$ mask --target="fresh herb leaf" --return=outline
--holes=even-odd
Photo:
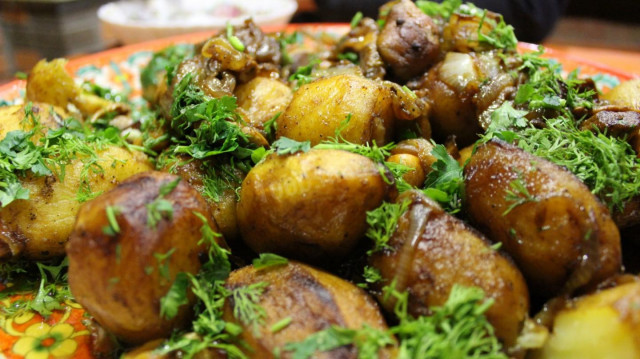
[[[275,254],[269,253],[260,253],[259,258],[255,258],[252,263],[254,268],[257,270],[274,267],[276,266],[280,266],[288,264],[288,259],[284,257]]]
[[[270,332],[272,333],[276,333],[284,329],[288,326],[289,326],[292,321],[292,317],[286,317],[275,323],[270,327]]]
[[[178,313],[180,307],[184,305],[188,304],[187,292],[189,284],[189,278],[187,274],[183,272],[179,272],[176,276],[172,285],[166,295],[160,299],[160,316],[168,320],[174,318]]]
[[[160,186],[157,197],[151,202],[145,205],[147,212],[147,225],[151,228],[156,228],[158,223],[164,218],[171,220],[173,215],[173,205],[171,201],[165,199],[164,197],[170,194],[182,179],[178,176],[176,179]]]
[[[298,152],[307,152],[311,149],[310,141],[299,142],[286,137],[282,137],[272,143],[272,148],[275,149],[277,154],[280,155],[294,154]]]
[[[434,1],[417,0],[415,3],[418,8],[423,12],[431,17],[437,17],[441,18],[445,21],[449,19],[454,12],[462,5],[462,0],[445,0],[439,3]]]
[[[312,82],[314,79],[312,75],[313,68],[321,61],[316,59],[309,62],[311,63],[304,66],[299,66],[294,73],[289,76],[288,81],[294,83],[294,90],[296,90],[301,86],[308,83]]]
[[[510,189],[506,191],[505,202],[511,202],[508,208],[504,211],[502,215],[504,216],[511,212],[514,208],[528,202],[537,202],[536,197],[530,194],[523,179],[523,174],[516,170],[518,177],[509,183]]]
[[[234,317],[244,324],[252,327],[254,333],[258,333],[259,326],[263,324],[267,314],[264,308],[259,304],[261,295],[269,284],[268,282],[258,282],[243,286],[237,287],[230,290],[229,298],[232,304]]]
[[[446,211],[450,213],[455,213],[461,210],[464,194],[464,180],[462,168],[457,161],[450,156],[444,146],[439,144],[434,147],[431,153],[437,160],[432,166],[432,170],[427,176],[424,193],[441,204]]]
[[[401,203],[395,203],[383,202],[381,206],[372,211],[368,211],[366,217],[368,227],[365,236],[373,241],[373,248],[366,253],[369,255],[384,250],[390,249],[388,242],[395,232],[396,230],[399,218],[408,210],[410,201],[404,201]]]
[[[359,11],[353,16],[353,17],[351,21],[350,20],[350,25],[351,29],[353,29],[357,27],[363,18],[363,13]]]
[[[235,50],[242,52],[245,50],[245,46],[239,38],[233,34],[233,28],[231,24],[227,22],[226,29],[226,37],[229,42]]]
[[[172,46],[167,47],[160,51],[154,53],[147,66],[143,68],[140,74],[140,79],[142,87],[145,88],[158,85],[161,78],[160,74],[166,71],[167,82],[170,86],[173,77],[175,76],[175,68],[184,60],[194,55],[194,44],[177,44]]]

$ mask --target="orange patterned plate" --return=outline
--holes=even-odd
[[[62,310],[55,311],[49,317],[45,318],[36,313],[31,312],[11,318],[0,316],[0,358],[15,359],[82,358],[93,358],[90,348],[90,334],[85,324],[87,318],[83,309],[75,303],[68,302]],[[202,32],[168,38],[117,48],[94,54],[71,59],[66,67],[75,77],[82,81],[90,81],[102,86],[128,93],[134,97],[139,96],[142,91],[138,80],[141,70],[151,58],[153,52],[170,45],[181,43],[194,43],[204,40],[213,33]],[[618,82],[631,79],[631,74],[596,63],[581,60],[547,49],[547,55],[558,60],[567,72],[578,68],[583,76],[596,76],[604,86],[609,88]],[[316,35],[325,34],[336,37],[348,31],[348,24],[298,24],[275,28],[266,28],[265,31],[302,31]],[[16,80],[0,86],[0,98],[10,103],[20,103],[24,94],[25,80]],[[537,45],[520,43],[518,48],[522,51],[537,51]],[[0,301],[0,305],[7,306],[21,297],[17,296]]]

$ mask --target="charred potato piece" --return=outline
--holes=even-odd
[[[308,152],[285,156],[271,155],[252,169],[243,181],[237,208],[238,224],[244,241],[256,252],[273,252],[310,261],[325,261],[329,258],[336,259],[350,252],[366,231],[366,212],[379,206],[390,189],[376,164],[366,157],[344,151],[332,150],[312,150]]]
[[[594,359],[607,358],[628,359],[640,357],[640,282],[634,282],[625,284],[577,299],[556,315],[553,325],[551,334],[542,349],[536,351],[529,355],[531,359]]]
[[[132,177],[117,187],[82,206],[67,246],[69,262],[69,284],[75,298],[102,326],[127,343],[140,344],[154,339],[167,337],[174,329],[188,324],[195,295],[188,293],[189,305],[180,306],[173,317],[161,314],[160,301],[167,293],[179,273],[196,274],[200,267],[199,257],[206,249],[204,244],[199,244],[204,219],[213,230],[217,230],[206,202],[197,192],[185,182],[175,183],[180,177],[162,172],[146,172]],[[150,221],[152,205],[159,200],[166,201],[172,210],[163,210],[155,223]]]
[[[403,0],[398,2],[391,7],[386,19],[385,24],[377,40],[377,46],[383,61],[391,68],[394,75],[403,81],[423,73],[430,67],[437,62],[439,55],[439,32],[438,28],[431,18],[423,12],[410,0]]]
[[[309,140],[313,146],[336,135],[336,130],[340,128],[346,118],[350,115],[350,120],[341,133],[345,140],[359,144],[369,143],[375,141],[379,144],[385,144],[391,140],[393,117],[392,94],[389,88],[378,82],[358,76],[345,74],[318,80],[300,87],[294,94],[291,103],[277,121],[277,138],[286,137],[299,141]]]
[[[252,126],[260,130],[264,130],[264,123],[285,110],[293,96],[290,88],[283,83],[275,79],[263,77],[258,77],[245,84],[238,86],[235,92],[238,107],[244,110],[247,116],[246,120]]]
[[[397,199],[397,203],[408,201],[408,209],[399,219],[397,229],[389,241],[390,249],[375,253],[370,258],[370,265],[380,271],[385,285],[395,280],[397,290],[401,292],[409,291],[408,313],[414,316],[429,315],[429,307],[443,305],[447,300],[451,290],[455,284],[480,287],[488,297],[496,301],[486,313],[487,318],[494,327],[496,335],[508,348],[514,346],[524,322],[528,315],[529,305],[528,291],[523,276],[512,262],[499,252],[491,248],[489,242],[479,233],[469,227],[460,220],[444,212],[439,205],[418,191],[407,191]],[[392,313],[394,304],[391,300],[385,301],[380,295],[384,309]]]
[[[234,316],[235,304],[232,295],[225,301],[223,320],[241,325],[243,329],[240,339],[244,340],[250,349],[246,349],[245,353],[250,358],[275,358],[274,351],[280,348],[283,358],[291,358],[292,354],[284,350],[285,344],[299,342],[316,332],[335,326],[360,330],[365,325],[375,329],[386,330],[387,326],[374,300],[359,288],[340,278],[300,263],[292,261],[285,265],[258,270],[251,266],[244,267],[231,273],[225,285],[228,290],[232,291],[260,283],[265,283],[266,287],[260,296],[258,303],[265,311],[266,315],[262,323],[256,327],[251,323],[246,323]],[[351,346],[343,346],[330,351],[314,354],[313,358],[358,358],[357,350]],[[281,330],[274,332],[269,328],[286,318],[291,318],[291,322]],[[379,352],[379,358],[391,358],[394,351],[394,346],[388,346]]]
[[[33,259],[44,259],[64,255],[64,247],[73,228],[75,219],[81,204],[77,199],[79,191],[83,188],[90,189],[94,194],[109,190],[125,179],[137,173],[151,170],[152,168],[146,156],[139,152],[131,152],[119,147],[112,146],[97,152],[99,160],[87,170],[86,166],[87,156],[80,156],[65,167],[65,175],[63,180],[54,174],[43,177],[28,176],[22,180],[22,186],[29,190],[30,195],[28,200],[17,200],[11,203],[0,211],[0,257],[15,256],[22,256]]]
[[[467,210],[474,223],[493,241],[502,243],[505,250],[512,256],[527,279],[532,292],[543,297],[548,297],[561,291],[570,292],[578,288],[595,284],[618,272],[621,266],[620,234],[607,209],[578,178],[566,170],[504,142],[494,140],[479,147],[464,170]]]

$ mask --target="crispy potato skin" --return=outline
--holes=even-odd
[[[255,334],[252,326],[244,324],[233,315],[234,302],[230,296],[225,302],[223,320],[230,322],[234,322],[244,327],[241,337],[253,350],[244,352],[251,358],[274,358],[274,349],[283,348],[285,344],[302,341],[312,334],[334,325],[346,328],[359,329],[365,324],[373,328],[385,330],[387,326],[374,300],[359,288],[340,278],[295,261],[291,261],[285,265],[257,270],[252,266],[244,267],[231,273],[226,284],[228,290],[266,281],[268,285],[260,298],[259,303],[266,311],[266,318]],[[352,345],[321,353],[314,354],[313,358],[358,358],[357,351]],[[269,328],[286,317],[292,318],[291,323],[281,330],[274,333]],[[391,358],[396,349],[389,347],[379,353],[379,358]],[[291,358],[291,354],[282,350],[282,358]]]
[[[358,76],[347,74],[343,74],[318,80],[300,87],[294,94],[290,104],[277,121],[277,138],[286,137],[299,141],[309,140],[313,146],[334,136],[348,114],[352,115],[349,123],[340,133],[346,140],[359,144],[369,143],[374,140],[380,145],[390,141],[392,133],[393,114],[392,93],[390,89],[378,82]]]
[[[16,200],[0,211],[0,256],[21,256],[32,259],[45,259],[64,255],[64,247],[72,230],[81,203],[77,201],[77,194],[82,185],[84,164],[80,158],[66,166],[64,182],[54,175],[42,177],[28,176],[22,180],[22,185],[29,190],[30,196],[28,200]],[[97,153],[100,159],[97,163],[103,170],[100,174],[89,171],[88,184],[93,192],[107,191],[134,174],[151,170],[151,166],[146,156],[139,152],[130,152],[122,148],[111,146]]]
[[[275,252],[289,257],[315,261],[333,259],[346,255],[363,235],[366,229],[366,212],[379,206],[390,188],[381,175],[378,166],[366,157],[339,150],[312,150],[308,152],[285,156],[272,155],[251,170],[243,182],[237,208],[238,224],[244,241],[256,252]]]
[[[621,268],[620,234],[608,211],[580,180],[569,172],[543,159],[534,156],[512,145],[494,140],[480,147],[465,168],[466,199],[468,214],[477,225],[493,242],[502,242],[504,250],[511,255],[527,279],[532,292],[545,298],[561,291],[571,291],[586,285],[595,284],[618,272]],[[516,205],[518,200],[508,200],[508,191],[513,191],[513,181],[521,181],[532,198],[526,199],[521,192],[515,191],[523,203]]]
[[[543,348],[530,354],[530,359],[596,359],[605,358],[628,359],[640,357],[640,311],[638,305],[640,301],[640,282],[635,282],[625,284],[577,299],[556,315],[551,334]]]
[[[247,83],[239,85],[235,91],[238,107],[245,111],[249,124],[260,130],[264,130],[264,123],[285,110],[292,98],[292,91],[288,86],[278,80],[266,77],[257,77]]]
[[[398,228],[389,243],[391,249],[376,253],[370,257],[370,265],[380,270],[385,285],[396,279],[396,290],[409,292],[409,313],[415,316],[422,315],[429,315],[429,307],[444,305],[454,284],[480,287],[488,297],[496,301],[485,315],[494,327],[498,338],[504,343],[507,348],[514,346],[524,321],[528,317],[529,299],[527,287],[523,276],[512,262],[499,252],[490,248],[489,242],[480,234],[458,219],[446,213],[433,201],[417,191],[409,191],[398,197],[397,202],[410,201],[409,208],[398,222]],[[380,295],[381,303],[386,310],[392,313],[394,304],[391,300],[384,302]]]
[[[145,172],[132,177],[117,187],[82,206],[67,246],[69,262],[69,284],[75,298],[104,327],[125,342],[137,344],[168,336],[173,329],[187,324],[191,313],[191,305],[181,306],[175,318],[168,320],[160,316],[160,300],[168,291],[178,273],[183,272],[196,274],[200,267],[199,257],[205,250],[204,245],[197,245],[201,237],[200,229],[204,223],[193,212],[203,214],[213,230],[217,231],[206,202],[197,192],[185,182],[180,182],[173,191],[163,197],[173,205],[172,218],[163,217],[154,229],[147,222],[147,205],[157,198],[160,187],[179,177],[161,172]],[[114,236],[107,235],[102,228],[110,226],[106,213],[107,206],[117,206],[120,212],[115,216],[121,231]],[[190,304],[194,303],[194,296],[189,294]],[[165,259],[157,258],[171,252]]]

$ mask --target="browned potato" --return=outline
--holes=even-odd
[[[379,206],[391,187],[383,178],[378,165],[366,157],[344,151],[332,150],[312,150],[308,152],[285,156],[271,155],[252,169],[242,183],[237,209],[238,223],[244,241],[256,252],[274,252],[290,257],[314,261],[334,260],[350,252],[366,231],[366,212]]]
[[[409,201],[408,210],[399,218],[397,230],[389,240],[390,249],[375,253],[370,258],[370,264],[379,270],[384,280],[381,285],[388,285],[392,280],[396,281],[395,289],[401,292],[407,291],[409,295],[408,304],[408,313],[415,316],[429,314],[429,307],[443,305],[448,299],[451,289],[455,284],[480,287],[488,297],[496,301],[486,313],[487,318],[494,327],[496,335],[508,348],[513,347],[528,315],[529,305],[528,290],[522,275],[513,263],[496,250],[492,249],[488,241],[480,234],[466,225],[460,220],[444,212],[439,205],[418,191],[407,191],[397,199],[397,203]],[[382,300],[382,306],[392,313],[395,302]]]
[[[385,24],[377,40],[377,47],[384,62],[391,67],[393,74],[401,80],[406,80],[421,74],[438,61],[439,53],[439,29],[430,17],[423,12],[410,0],[402,0],[391,6]]]
[[[238,107],[244,110],[247,116],[246,121],[254,127],[260,130],[264,130],[264,123],[274,117],[275,115],[284,111],[291,100],[292,96],[291,89],[283,83],[275,79],[264,77],[257,77],[245,84],[238,86],[235,91]]]
[[[197,214],[201,214],[213,230],[217,230],[206,202],[197,192],[185,182],[180,182],[165,195],[159,192],[179,180],[177,176],[161,172],[146,172],[132,177],[117,187],[82,206],[67,246],[69,261],[69,284],[76,300],[104,327],[125,342],[139,344],[155,339],[167,337],[172,330],[188,324],[195,297],[190,292],[188,296],[190,305],[181,306],[173,318],[160,313],[160,300],[165,296],[179,272],[196,274],[200,267],[199,257],[206,249],[204,244],[199,244],[203,222]],[[171,211],[156,209],[156,223],[149,220],[153,215],[149,208],[160,200],[167,201]]]
[[[532,293],[539,296],[548,297],[561,291],[570,292],[578,288],[595,284],[618,272],[621,268],[620,234],[607,209],[578,178],[566,170],[543,159],[534,156],[514,146],[497,140],[493,140],[478,148],[464,171],[466,187],[466,202],[469,215],[482,231],[495,242],[501,242],[505,250],[512,256],[527,279]]]
[[[605,358],[628,359],[640,357],[640,281],[625,284],[577,299],[556,315],[553,325],[551,334],[543,348],[530,354],[530,359],[598,359]]]
[[[344,74],[318,80],[300,87],[294,94],[291,103],[277,121],[277,138],[286,137],[299,141],[309,140],[314,145],[333,137],[347,116],[351,116],[349,123],[340,133],[346,140],[359,144],[369,143],[375,140],[377,144],[386,144],[391,138],[391,133],[393,117],[393,102],[391,90],[381,83],[354,75]]]
[[[422,138],[417,138],[400,141],[391,152],[392,155],[406,154],[416,156],[420,160],[420,164],[424,172],[427,173],[431,171],[433,164],[438,160],[430,153],[433,151],[434,147],[433,143],[426,139]]]
[[[375,329],[386,330],[387,326],[374,300],[359,288],[340,278],[297,262],[290,262],[285,265],[258,270],[251,266],[244,267],[231,273],[226,284],[227,289],[232,291],[263,282],[267,284],[257,303],[263,308],[266,314],[261,322],[256,326],[234,316],[234,304],[233,297],[229,297],[225,302],[223,320],[241,325],[243,329],[240,338],[248,344],[245,354],[250,358],[275,358],[274,350],[281,349],[281,358],[292,358],[292,353],[283,350],[285,344],[299,342],[316,332],[335,326],[354,329],[359,329],[366,325]],[[351,346],[345,346],[326,352],[314,354],[313,358],[358,358],[357,350]],[[396,350],[390,345],[379,352],[379,358],[392,358]],[[290,323],[278,331],[271,330],[272,326],[286,318],[291,318]]]
[[[99,160],[87,170],[84,162],[89,156],[80,155],[65,167],[64,181],[54,174],[43,177],[28,176],[22,180],[22,186],[29,190],[29,200],[17,200],[11,203],[0,211],[0,257],[19,256],[35,259],[43,259],[64,255],[64,247],[72,230],[75,219],[81,204],[77,199],[79,190],[84,187],[95,193],[107,191],[134,174],[152,169],[145,154],[138,152],[132,152],[119,147],[111,146],[97,152]],[[97,171],[98,165],[102,170]]]

